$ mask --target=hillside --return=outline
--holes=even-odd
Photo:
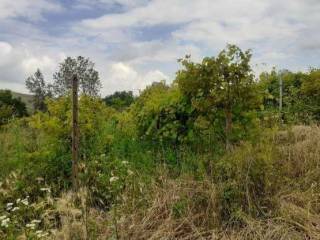
[[[14,98],[21,98],[22,101],[26,104],[27,110],[30,113],[34,112],[33,111],[33,104],[32,102],[33,96],[29,94],[27,94],[11,91]]]

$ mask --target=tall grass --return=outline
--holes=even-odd
[[[281,131],[265,131],[253,141],[242,142],[229,153],[217,152],[216,145],[201,148],[193,146],[171,146],[157,145],[127,136],[110,125],[105,128],[100,137],[107,138],[104,154],[91,158],[83,167],[84,188],[75,199],[66,187],[63,192],[55,191],[56,186],[44,179],[30,179],[28,167],[43,163],[43,156],[33,156],[45,144],[41,135],[34,136],[23,122],[2,129],[0,134],[1,146],[1,182],[0,200],[1,214],[14,216],[19,223],[15,231],[7,229],[0,229],[0,237],[7,238],[37,239],[35,231],[26,229],[25,225],[35,218],[42,219],[38,229],[48,234],[47,239],[232,239],[320,239],[320,128],[316,126],[297,126]],[[15,201],[19,198],[24,198],[29,194],[30,205],[37,211],[28,209],[20,210],[14,213],[6,210],[6,203]],[[32,177],[36,178],[43,168],[33,169]],[[45,187],[50,188],[50,193],[44,193],[41,189]]]

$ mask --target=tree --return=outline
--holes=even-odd
[[[45,101],[46,97],[50,97],[52,94],[50,85],[46,84],[44,80],[43,74],[41,73],[40,69],[36,69],[38,70],[32,75],[26,79],[26,86],[29,91],[33,94],[33,100],[34,110],[44,111],[46,110],[46,106]]]
[[[319,106],[320,98],[319,99],[320,86],[319,82],[320,76],[320,71],[316,69],[311,69],[310,72],[300,72],[282,71],[281,75],[274,69],[269,73],[264,71],[260,76],[259,87],[263,94],[263,102],[265,110],[263,115],[269,117],[268,115],[275,116],[279,109],[279,81],[281,76],[283,84],[282,90],[283,92],[283,106],[282,110],[283,116],[284,123],[296,123],[294,124],[302,123],[307,124],[315,120],[320,120],[320,110]]]
[[[12,94],[10,90],[0,90],[0,125],[1,125],[7,122],[12,118],[17,117],[22,117],[27,115],[27,113],[26,106],[24,102],[22,102],[20,98],[13,98]]]
[[[310,73],[306,76],[302,84],[301,89],[302,94],[305,101],[305,108],[312,114],[314,119],[318,121],[320,121],[320,75],[320,69],[311,69]]]
[[[97,96],[101,87],[101,83],[99,79],[99,74],[94,68],[94,63],[87,58],[82,57],[81,55],[76,58],[67,57],[64,62],[60,63],[59,71],[55,72],[53,76],[54,82],[53,86],[54,92],[57,96],[61,96],[66,94],[72,87],[72,76],[76,73],[79,80],[79,85],[81,93],[85,95],[92,96]]]
[[[250,49],[244,52],[238,47],[234,45],[228,45],[227,48],[220,52],[217,57],[208,57],[203,59],[202,63],[191,63],[189,55],[180,61],[185,69],[178,71],[176,81],[183,94],[188,98],[191,105],[195,107],[199,115],[203,115],[212,121],[220,115],[222,110],[225,120],[224,134],[226,144],[226,148],[230,149],[230,141],[233,129],[233,120],[235,117],[239,118],[243,117],[244,113],[256,108],[259,103],[259,98],[256,90],[256,86],[250,65],[251,54]]]
[[[107,105],[113,107],[118,110],[122,110],[128,107],[133,103],[135,98],[134,99],[133,92],[131,91],[116,91],[116,92],[112,94],[107,96],[103,99],[106,104]]]
[[[166,85],[164,81],[159,82],[155,82],[142,91],[140,95],[136,100],[131,109],[130,108],[132,115],[136,122],[138,134],[142,137],[149,140],[166,142],[175,145],[182,142],[184,139],[186,132],[184,131],[187,127],[186,119],[184,115],[185,111],[182,105],[180,92],[178,88]]]

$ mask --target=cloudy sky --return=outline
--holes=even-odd
[[[179,66],[177,59],[189,53],[195,61],[199,61],[202,57],[215,55],[228,43],[236,44],[245,49],[251,48],[253,52],[253,67],[256,72],[276,66],[293,70],[306,70],[310,67],[320,67],[320,0],[54,0],[0,0],[0,87],[22,92],[27,92],[24,85],[25,78],[39,68],[44,72],[47,81],[51,81],[53,72],[57,69],[58,64],[67,56],[75,56],[80,55],[88,57],[95,62],[103,84],[102,95],[109,94],[117,90],[132,90],[137,91],[154,81],[165,79],[171,83]]]

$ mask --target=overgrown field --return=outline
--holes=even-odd
[[[148,87],[135,97],[129,93],[123,92],[104,98],[82,94],[79,101],[80,151],[79,174],[80,190],[72,192],[71,165],[71,98],[66,88],[63,95],[47,97],[45,102],[37,102],[38,109],[31,115],[19,118],[9,103],[13,102],[7,91],[1,101],[0,155],[0,239],[125,239],[228,239],[232,240],[263,239],[267,240],[320,239],[320,94],[320,70],[313,69],[306,73],[287,72],[280,75],[274,70],[255,79],[250,68],[250,52],[243,52],[235,46],[230,46],[215,58],[206,58],[200,63],[192,63],[188,57],[179,61],[183,65],[172,84],[157,82]],[[279,80],[280,76],[284,83],[283,109],[279,113]]]

